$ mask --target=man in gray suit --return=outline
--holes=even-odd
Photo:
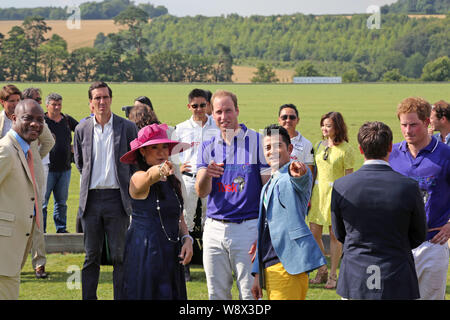
[[[129,183],[133,168],[118,161],[122,155],[130,150],[130,142],[137,137],[137,128],[134,123],[115,115],[111,112],[112,92],[108,85],[103,82],[94,82],[89,89],[89,100],[94,116],[80,124],[75,128],[74,148],[75,163],[81,175],[79,207],[78,212],[84,233],[84,244],[86,253],[84,265],[82,271],[82,299],[98,299],[96,294],[98,283],[103,244],[105,238],[109,248],[114,269],[113,274],[114,298],[118,299],[122,281],[122,266],[126,232],[129,224],[129,217],[131,213],[131,204],[128,192]]]
[[[419,299],[418,281],[411,249],[420,245],[425,239],[427,229],[424,206],[417,182],[394,171],[387,162],[392,149],[392,132],[388,126],[380,122],[368,122],[361,127],[358,134],[358,141],[361,153],[364,154],[365,162],[359,170],[335,181],[332,192],[331,209],[333,231],[338,239],[343,245],[343,256],[336,293],[347,299]]]

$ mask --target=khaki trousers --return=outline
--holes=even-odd
[[[27,259],[28,254],[30,251],[32,240],[31,235],[28,240],[20,270],[13,276],[6,276],[0,275],[0,300],[19,300],[20,275],[21,271]],[[33,223],[31,233],[32,234],[37,227],[35,225],[35,219],[33,219]]]
[[[18,300],[19,298],[20,273],[20,271],[19,270],[18,274],[12,277],[4,276],[0,276],[0,300]]]
[[[45,266],[46,262],[45,240],[44,235],[43,229],[44,227],[42,209],[42,203],[39,203],[40,217],[40,224],[41,228],[35,227],[32,233],[31,259],[33,269],[35,270],[40,267]],[[40,189],[41,199],[44,199],[46,189],[48,172],[49,167],[47,163],[47,165],[43,165],[44,171],[44,183]]]

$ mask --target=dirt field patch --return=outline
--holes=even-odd
[[[67,42],[69,51],[82,47],[92,47],[95,39],[98,33],[102,32],[106,34],[117,32],[120,28],[114,24],[113,20],[81,20],[80,29],[69,29],[65,20],[44,20],[52,29],[51,31],[47,33],[47,37],[51,37],[55,33],[64,38]],[[14,20],[12,21],[0,21],[0,32],[6,36],[8,31],[10,31],[13,26],[17,25],[21,25],[23,21],[19,20]]]
[[[233,71],[234,73],[232,77],[232,81],[236,83],[250,83],[253,76],[257,69],[256,67],[242,66],[233,66]],[[294,75],[294,70],[278,69],[274,69],[277,77],[281,83],[291,83]]]

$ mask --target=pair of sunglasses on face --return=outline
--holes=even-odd
[[[296,120],[297,118],[297,116],[293,115],[282,115],[284,116],[280,116],[281,120],[285,121],[289,118],[291,120]]]
[[[198,104],[193,104],[189,105],[194,109],[195,109],[199,108],[197,107],[204,108],[206,107],[206,103],[202,103]]]

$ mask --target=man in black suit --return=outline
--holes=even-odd
[[[380,122],[368,122],[361,127],[358,134],[358,142],[365,159],[364,165],[356,172],[336,180],[333,187],[331,209],[333,230],[338,240],[343,243],[343,255],[337,288],[337,293],[345,299],[419,299],[418,281],[411,251],[425,240],[427,230],[424,206],[417,182],[392,170],[388,163],[389,155],[392,150],[392,132],[388,126]]]
[[[118,299],[122,281],[122,266],[126,232],[129,225],[129,217],[131,213],[131,202],[128,192],[128,187],[133,168],[118,161],[120,157],[130,150],[130,142],[137,137],[137,128],[134,123],[111,113],[112,91],[105,82],[94,82],[89,89],[89,100],[94,116],[80,124],[75,128],[74,147],[75,163],[81,175],[79,207],[78,214],[81,218],[82,227],[84,232],[84,244],[86,253],[84,265],[82,271],[82,299],[98,299],[96,294],[98,283],[103,244],[106,238],[114,268],[113,275],[114,298]]]

